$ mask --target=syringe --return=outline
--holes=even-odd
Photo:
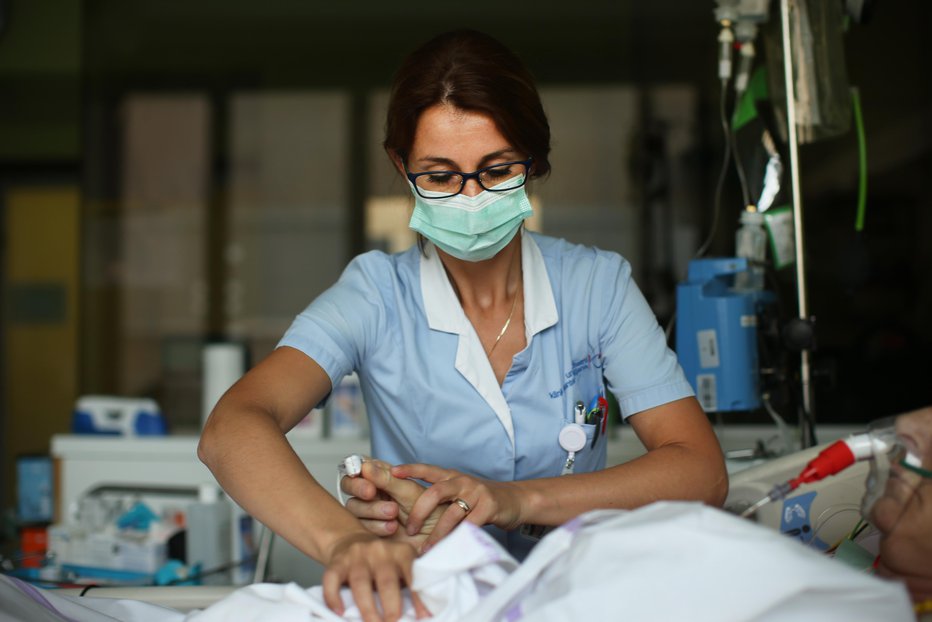
[[[821,452],[807,464],[797,477],[777,485],[764,497],[741,513],[741,517],[746,518],[751,516],[768,503],[785,497],[802,484],[819,481],[828,476],[836,474],[858,461],[870,458],[877,452],[886,452],[892,444],[892,435],[864,434],[852,435],[852,436],[834,443]]]

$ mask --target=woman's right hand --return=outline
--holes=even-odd
[[[435,508],[423,523],[417,533],[409,535],[404,528],[411,510],[426,488],[412,480],[393,477],[390,464],[379,460],[369,459],[362,464],[362,471],[359,477],[344,477],[341,482],[342,491],[351,496],[346,505],[347,509],[356,516],[370,532],[378,536],[412,544],[420,551],[421,547],[433,530],[448,505],[444,503]]]
[[[418,553],[410,543],[384,539],[370,533],[354,533],[335,542],[331,548],[322,582],[325,604],[341,617],[346,612],[340,593],[341,585],[348,585],[364,622],[394,622],[402,616],[403,601],[401,591],[404,586],[411,587],[413,580],[412,564]],[[429,617],[430,613],[411,590],[412,598],[417,618]],[[381,605],[381,613],[375,595],[377,591]]]

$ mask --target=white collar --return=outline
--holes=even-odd
[[[454,366],[490,406],[501,423],[514,449],[514,429],[510,410],[477,334],[462,308],[436,250],[432,249],[420,259],[421,276],[421,291],[428,323],[431,329],[460,335]],[[531,236],[522,233],[522,265],[525,302],[524,306],[526,341],[529,347],[533,335],[555,324],[558,318],[552,290],[540,249]]]

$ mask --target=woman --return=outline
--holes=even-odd
[[[728,485],[720,448],[651,311],[631,279],[630,265],[617,255],[526,232],[521,225],[531,211],[524,182],[549,173],[549,126],[531,77],[518,59],[495,39],[470,31],[440,35],[409,56],[396,77],[388,110],[385,149],[415,197],[410,226],[422,236],[419,246],[392,256],[376,252],[356,257],[336,284],[299,315],[274,352],[253,369],[221,399],[206,425],[198,453],[225,489],[247,511],[327,567],[323,582],[327,604],[340,612],[339,586],[348,583],[366,619],[379,619],[372,591],[378,590],[385,619],[396,619],[400,611],[399,583],[408,584],[416,546],[405,538],[381,538],[396,529],[397,503],[377,500],[370,468],[351,490],[362,500],[351,506],[366,526],[316,484],[283,437],[347,373],[358,371],[370,421],[373,456],[398,467],[392,475],[433,483],[415,502],[406,521],[407,534],[426,532],[424,521],[433,515],[427,546],[464,520],[491,527],[519,558],[534,544],[518,528],[523,525],[554,526],[593,508],[634,507],[662,498],[695,499],[720,505]],[[598,397],[612,391],[628,421],[648,451],[642,458],[605,470],[605,435],[599,435]],[[582,402],[582,424],[576,428],[577,403]]]

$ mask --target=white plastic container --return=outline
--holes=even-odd
[[[215,485],[205,484],[200,487],[199,501],[187,506],[186,521],[187,525],[186,552],[188,567],[200,563],[200,572],[208,572],[229,563],[231,553],[231,537],[230,526],[232,513],[229,502],[220,495]],[[210,573],[202,578],[201,583],[208,585],[230,584],[230,572]]]
[[[736,234],[736,256],[747,258],[750,265],[748,271],[736,274],[734,289],[743,291],[764,289],[764,262],[766,258],[767,246],[767,235],[764,226],[764,215],[756,210],[753,206],[748,206],[747,210],[742,213],[739,220],[741,225]]]

